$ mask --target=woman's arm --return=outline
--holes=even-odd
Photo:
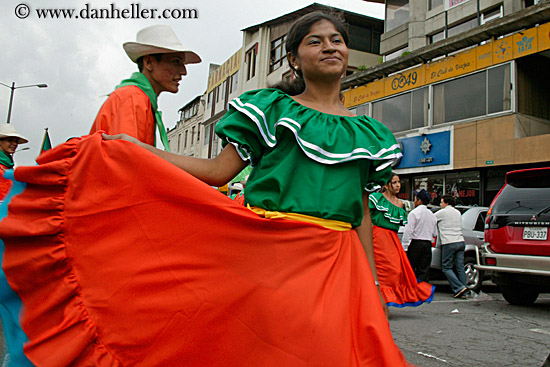
[[[366,192],[364,192],[362,197],[363,209],[363,218],[362,222],[360,226],[356,227],[356,231],[366,254],[371,270],[379,292],[379,296],[387,319],[389,317],[389,313],[384,299],[380,292],[380,289],[378,283],[378,279],[374,255],[373,244],[372,224],[370,215],[369,204],[369,194]]]
[[[126,134],[109,135],[103,134],[103,140],[115,140],[119,139],[128,141],[138,145],[182,169],[199,179],[210,185],[216,186],[220,186],[224,185],[237,175],[248,163],[241,159],[233,145],[229,144],[224,148],[218,156],[213,159],[205,159],[180,155],[164,151],[147,144],[141,142],[137,139]]]

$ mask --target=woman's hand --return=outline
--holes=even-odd
[[[123,140],[131,142],[136,144],[141,145],[141,142],[137,139],[129,135],[122,133],[123,134],[109,135],[102,133],[102,136],[103,140]]]

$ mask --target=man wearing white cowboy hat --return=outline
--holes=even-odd
[[[12,124],[6,124],[0,124],[0,168],[2,168],[0,179],[0,200],[4,198],[10,190],[12,183],[12,181],[3,177],[3,170],[10,169],[14,167],[13,155],[19,144],[23,144],[28,142],[28,140],[16,131]]]
[[[155,125],[158,127],[164,149],[169,150],[166,132],[157,103],[157,97],[162,92],[177,93],[181,77],[187,74],[186,64],[198,63],[202,61],[196,53],[183,46],[172,29],[166,25],[155,25],[142,29],[137,33],[136,42],[127,42],[122,45],[130,59],[138,65],[139,72],[134,72],[129,79],[123,80],[109,96],[101,108],[91,129],[90,134],[102,129],[108,134],[114,134],[125,133],[147,144],[155,146]]]

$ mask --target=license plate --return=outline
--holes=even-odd
[[[524,227],[523,234],[523,239],[528,240],[547,240],[548,231],[548,227]]]

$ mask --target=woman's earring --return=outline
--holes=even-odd
[[[294,67],[296,71],[299,71],[300,69],[299,65],[297,65]]]

